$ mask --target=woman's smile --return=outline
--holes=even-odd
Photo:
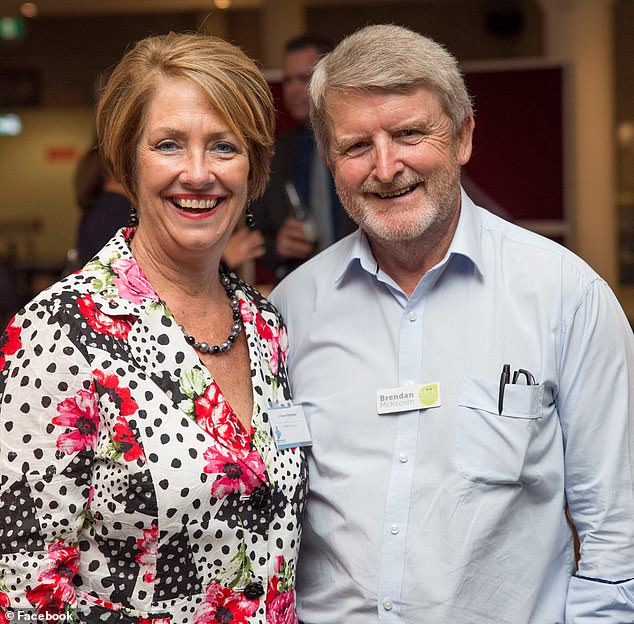
[[[175,195],[170,197],[170,201],[175,205],[176,209],[188,216],[203,217],[210,216],[215,213],[216,207],[223,201],[224,197],[201,195],[191,195]]]

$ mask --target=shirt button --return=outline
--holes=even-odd
[[[399,457],[399,461],[402,463],[407,463],[409,458],[408,459],[408,455],[405,453],[400,453]]]
[[[408,318],[410,322],[415,322],[417,319],[417,315],[415,312],[411,312],[408,314]]]
[[[270,505],[270,492],[268,486],[263,485],[254,489],[249,497],[249,501],[254,508],[260,510],[267,509]]]
[[[256,600],[265,593],[262,583],[260,581],[256,581],[249,584],[244,588],[244,594],[247,599],[252,600]]]
[[[391,610],[393,607],[393,603],[391,599],[392,598],[387,597],[385,598],[384,598],[382,603],[385,610]]]
[[[396,524],[394,524],[390,526],[390,531],[393,535],[397,535],[400,531],[400,529],[398,525]]]

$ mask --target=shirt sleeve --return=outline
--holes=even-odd
[[[35,312],[18,316],[8,327],[0,340],[0,572],[0,609],[35,609],[40,613],[72,615],[76,604],[76,595],[72,579],[79,569],[80,553],[78,538],[89,517],[92,465],[98,430],[98,403],[88,363],[66,335],[69,329],[55,322],[41,305],[29,304]]]
[[[627,581],[620,583],[606,583],[593,579],[580,578],[575,576],[570,581],[566,612],[566,624],[594,623],[598,621],[616,623],[634,622],[634,580]]]
[[[571,580],[567,597],[566,624],[591,624],[600,616],[602,622],[617,624],[634,621],[634,416],[634,340],[630,326],[616,298],[605,282],[597,278],[568,313],[564,313],[564,335],[560,368],[560,384],[556,399],[563,430],[565,450],[565,487],[572,518],[580,538],[580,557],[577,574]]]

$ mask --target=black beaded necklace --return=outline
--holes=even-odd
[[[210,345],[205,342],[199,342],[192,336],[187,333],[182,325],[179,326],[184,335],[186,341],[195,349],[202,353],[221,353],[229,351],[235,342],[243,326],[238,299],[235,293],[235,287],[231,282],[222,265],[219,270],[221,282],[230,301],[233,317],[233,323],[231,332],[225,342],[218,345]]]

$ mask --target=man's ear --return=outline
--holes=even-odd
[[[465,120],[456,138],[456,157],[458,162],[461,166],[466,164],[470,159],[472,151],[472,141],[475,124],[473,116],[469,115]]]

